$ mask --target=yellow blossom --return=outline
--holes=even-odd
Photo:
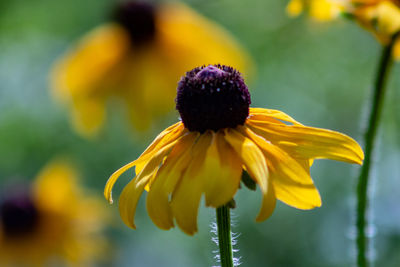
[[[46,266],[51,262],[58,262],[67,266],[88,266],[98,260],[105,247],[105,240],[101,232],[104,227],[104,221],[107,217],[104,208],[97,198],[84,196],[81,187],[76,183],[77,173],[68,163],[57,161],[49,164],[40,172],[33,185],[25,190],[12,190],[4,193],[4,197],[0,203],[0,266]]]
[[[314,159],[324,158],[359,164],[363,162],[363,151],[355,141],[346,135],[333,131],[305,126],[281,111],[258,108],[250,108],[250,94],[239,72],[230,67],[217,65],[192,69],[178,84],[176,104],[182,120],[164,130],[142,154],[139,158],[116,171],[108,180],[104,193],[107,200],[112,203],[112,189],[119,176],[130,168],[135,167],[136,175],[122,191],[119,201],[119,208],[122,219],[128,226],[135,228],[134,217],[137,204],[142,192],[147,189],[147,210],[151,219],[159,228],[167,230],[174,227],[174,220],[185,233],[192,235],[197,231],[197,216],[200,200],[204,194],[206,206],[217,208],[229,202],[235,195],[240,186],[243,169],[260,188],[263,198],[257,221],[264,221],[272,214],[277,199],[293,207],[306,210],[321,206],[321,199],[310,175],[310,167]]]
[[[360,25],[369,31],[383,44],[388,44],[394,35],[399,33],[400,29],[400,0],[291,0],[286,9],[289,15],[294,16],[298,16],[303,10],[307,8],[311,17],[317,20],[322,21],[330,20],[341,14],[344,14],[351,18],[355,19]],[[393,56],[395,59],[400,60],[400,38],[397,38],[393,51]]]
[[[384,44],[388,43],[393,35],[400,31],[400,1],[396,0],[350,0],[344,1],[343,5],[345,8],[344,12],[348,13],[353,17],[365,28],[373,33],[378,39],[378,40]]]
[[[173,109],[173,100],[175,95],[176,81],[186,70],[204,62],[214,63],[223,62],[236,65],[243,69],[249,70],[249,61],[245,52],[236,42],[231,35],[218,25],[208,20],[185,5],[180,3],[169,3],[154,5],[138,2],[123,2],[117,9],[113,20],[94,29],[85,36],[63,56],[57,61],[52,71],[51,82],[55,96],[67,105],[71,111],[71,118],[74,128],[84,136],[94,136],[104,124],[106,116],[106,105],[112,97],[120,100],[126,108],[130,121],[136,129],[144,130],[151,126],[153,121]]]

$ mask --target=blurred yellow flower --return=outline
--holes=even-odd
[[[373,33],[382,44],[388,44],[392,37],[400,31],[400,0],[291,0],[286,9],[289,15],[293,16],[297,16],[306,8],[308,9],[311,17],[321,21],[331,20],[341,14],[354,19],[363,27]],[[400,60],[400,38],[397,38],[393,51],[393,55],[395,59]]]
[[[311,17],[319,21],[327,21],[333,19],[339,15],[341,10],[340,5],[332,0],[290,0],[286,8],[286,10],[289,15],[294,17],[300,15],[304,9],[307,9]]]
[[[85,196],[76,182],[77,175],[72,167],[62,162],[53,162],[44,168],[36,179],[32,187],[23,189],[19,187],[5,192],[0,202],[0,266],[48,266],[48,264],[57,264],[61,266],[88,266],[99,259],[105,247],[104,237],[101,233],[106,215],[104,208],[97,198]]]
[[[174,226],[173,219],[186,234],[193,235],[197,230],[197,216],[200,199],[204,193],[206,206],[219,207],[230,201],[234,196],[240,185],[243,170],[247,171],[252,179],[259,185],[263,196],[261,208],[256,220],[263,221],[271,215],[275,207],[276,199],[298,209],[310,209],[321,206],[320,196],[310,176],[310,165],[314,159],[325,158],[352,163],[362,164],[363,152],[358,144],[348,136],[337,132],[304,126],[281,111],[257,108],[250,108],[250,94],[239,72],[230,67],[218,65],[212,65],[205,67],[195,68],[182,78],[178,86],[176,104],[182,120],[163,131],[143,153],[139,158],[116,171],[108,180],[104,193],[107,200],[112,203],[112,189],[119,176],[130,168],[135,167],[136,177],[124,188],[119,200],[119,208],[122,219],[129,226],[135,229],[134,218],[137,203],[143,191],[147,189],[147,211],[152,220],[159,228],[167,230]]]
[[[117,8],[112,21],[98,27],[90,32],[75,46],[57,61],[52,71],[51,80],[53,90],[57,98],[67,103],[70,108],[72,122],[76,130],[84,136],[93,136],[104,123],[106,114],[106,104],[109,99],[115,97],[125,104],[131,122],[138,130],[144,130],[153,124],[153,120],[173,109],[173,101],[176,91],[176,83],[179,77],[188,69],[201,64],[208,63],[228,62],[246,70],[250,67],[248,58],[245,52],[227,32],[219,26],[203,17],[183,4],[179,3],[160,4],[155,6],[142,2],[123,2]]]
[[[345,7],[344,12],[348,14],[352,17],[365,28],[373,33],[382,44],[388,44],[392,37],[400,31],[400,0],[346,0],[343,5]],[[395,57],[399,58],[400,53],[397,43],[397,47],[394,52]]]

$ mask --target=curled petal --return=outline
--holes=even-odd
[[[256,218],[256,221],[259,222],[263,221],[269,218],[272,214],[275,208],[276,204],[276,198],[275,193],[270,181],[269,182],[269,186],[270,190],[268,190],[267,194],[263,194],[262,203],[259,213]]]
[[[105,187],[104,194],[105,198],[111,203],[113,203],[112,196],[112,189],[115,183],[122,173],[131,168],[136,166],[136,173],[140,173],[149,160],[157,153],[159,149],[164,149],[164,147],[167,147],[166,151],[173,146],[178,138],[183,134],[183,126],[180,122],[168,128],[161,133],[153,142],[142,154],[138,159],[127,164],[116,171],[111,175],[107,182]]]
[[[143,160],[142,160],[136,164],[136,166],[135,170],[137,174],[140,173],[143,168],[148,160],[160,149],[164,146],[174,141],[183,135],[187,132],[184,128],[184,127],[181,121],[169,127],[159,134],[156,138],[141,155],[138,159],[143,158]]]

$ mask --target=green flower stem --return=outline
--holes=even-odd
[[[374,93],[372,100],[370,113],[368,123],[368,127],[365,133],[364,139],[365,143],[365,159],[360,174],[357,187],[357,217],[356,221],[357,231],[357,249],[358,253],[357,258],[358,267],[365,267],[369,266],[367,255],[368,241],[366,237],[367,216],[368,200],[368,188],[371,165],[371,160],[377,131],[382,110],[386,86],[387,81],[393,61],[392,58],[392,52],[394,44],[398,34],[395,34],[392,38],[389,44],[383,47],[382,52],[377,71],[373,89]]]
[[[217,224],[218,230],[218,234],[220,257],[221,267],[233,267],[233,258],[232,247],[230,217],[230,209],[228,205],[224,205],[216,209]]]

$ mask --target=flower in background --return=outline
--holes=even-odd
[[[115,97],[125,104],[131,122],[138,130],[144,130],[151,126],[154,119],[158,118],[173,109],[173,102],[176,92],[176,81],[186,70],[205,62],[216,63],[223,61],[247,70],[249,66],[249,62],[245,52],[224,29],[200,15],[183,4],[177,3],[160,4],[154,5],[142,2],[122,2],[117,7],[111,21],[94,29],[81,39],[79,43],[58,60],[53,69],[51,78],[52,86],[57,97],[67,103],[70,108],[72,121],[77,131],[86,136],[95,135],[104,123],[106,112],[106,104],[109,99]]]
[[[106,215],[104,208],[97,198],[87,197],[76,183],[77,176],[73,167],[61,162],[53,162],[42,170],[31,187],[27,185],[14,187],[2,193],[2,197],[0,201],[0,266],[45,266],[59,262],[68,266],[88,266],[99,259],[105,247],[104,237],[101,233]]]
[[[352,163],[362,164],[363,152],[357,143],[346,135],[333,131],[304,126],[281,111],[258,108],[250,108],[250,95],[241,74],[233,68],[219,65],[211,65],[206,67],[196,68],[186,74],[178,84],[176,106],[182,120],[163,131],[143,153],[139,158],[116,171],[108,180],[104,193],[107,200],[112,203],[111,190],[119,176],[128,169],[135,166],[136,177],[130,181],[121,194],[119,201],[119,208],[122,219],[129,226],[135,229],[134,218],[137,202],[144,190],[148,190],[147,201],[147,211],[152,220],[159,228],[167,230],[174,226],[174,219],[179,227],[186,233],[192,235],[197,231],[197,216],[200,199],[204,193],[206,206],[217,208],[231,201],[240,186],[243,169],[249,174],[253,183],[260,187],[263,197],[261,208],[256,220],[263,221],[271,215],[275,207],[276,199],[298,209],[310,209],[321,206],[320,196],[310,176],[309,169],[314,159],[327,158]],[[243,182],[249,184],[248,180]]]
[[[287,5],[286,10],[289,15],[294,17],[300,15],[304,10],[308,10],[311,17],[319,21],[327,21],[332,19],[336,17],[340,14],[341,9],[337,2],[333,0],[290,0],[289,4]]]
[[[320,21],[325,21],[333,19],[342,14],[349,18],[354,19],[363,27],[374,34],[375,37],[384,45],[388,44],[394,36],[400,32],[400,0],[291,0],[287,6],[287,13],[292,16],[297,16],[306,8],[308,8],[310,16]],[[397,37],[398,40],[396,42],[393,51],[393,55],[395,59],[400,60],[400,38]]]
[[[354,18],[359,24],[374,34],[381,43],[385,45],[389,43],[394,36],[400,32],[400,0],[348,0],[343,2],[344,11],[350,18]],[[398,61],[400,58],[400,39],[397,37],[393,53],[393,55]]]

